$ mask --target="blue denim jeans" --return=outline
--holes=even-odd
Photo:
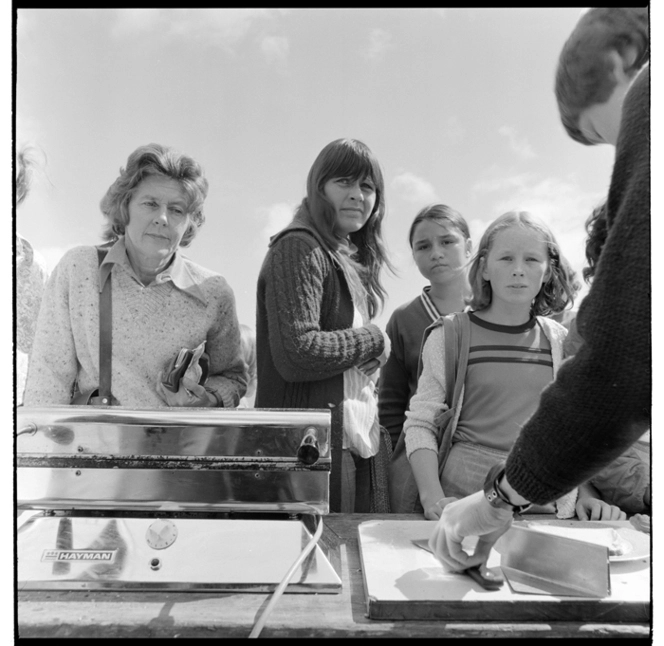
[[[477,444],[460,441],[453,444],[450,451],[442,473],[441,482],[445,495],[460,498],[467,496],[483,489],[484,481],[488,472],[494,465],[507,457],[507,452],[487,447]]]
[[[453,444],[444,467],[441,479],[441,485],[446,496],[461,498],[483,489],[485,479],[490,468],[507,457],[507,452],[477,444],[460,441]],[[555,513],[555,507],[551,504],[548,505],[534,505],[528,513]]]

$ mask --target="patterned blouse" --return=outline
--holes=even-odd
[[[29,356],[31,352],[39,310],[45,285],[48,279],[48,272],[44,261],[38,252],[34,251],[30,243],[24,238],[17,234],[16,238],[15,253],[16,262],[15,269],[16,304],[16,379],[17,405],[22,405],[23,395],[27,374]]]

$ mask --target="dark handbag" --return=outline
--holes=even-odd
[[[99,302],[99,318],[100,332],[99,355],[99,372],[100,378],[99,387],[83,392],[75,392],[70,405],[88,405],[103,406],[118,405],[118,401],[113,396],[111,392],[112,344],[112,280],[109,274],[100,293]],[[110,247],[97,247],[98,261],[100,267]]]
[[[425,330],[421,346],[418,375],[422,373],[422,350],[427,339],[432,330],[443,325],[445,333],[445,373],[447,394],[452,393],[451,403],[446,409],[442,409],[435,420],[437,430],[439,478],[441,476],[452,442],[453,435],[456,428],[457,410],[464,384],[468,361],[470,331],[467,313],[459,313],[440,318]],[[406,453],[405,434],[402,430],[394,450],[389,468],[390,512],[395,513],[424,513],[419,498],[419,492],[411,466]]]

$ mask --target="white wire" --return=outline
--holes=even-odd
[[[276,603],[283,593],[290,580],[297,569],[316,545],[322,533],[323,526],[322,517],[315,515],[318,520],[318,526],[315,533],[286,574],[275,590],[268,604],[254,625],[248,638],[257,638],[264,626]]]

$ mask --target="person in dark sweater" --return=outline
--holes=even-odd
[[[587,145],[605,142],[617,146],[606,210],[607,236],[590,291],[578,310],[577,325],[584,342],[575,356],[563,364],[554,382],[543,391],[537,411],[526,422],[504,465],[498,464],[487,474],[484,490],[447,505],[430,539],[430,546],[446,569],[457,571],[485,562],[495,541],[509,528],[514,514],[532,503],[545,504],[592,477],[640,438],[650,425],[651,395],[650,172],[650,96],[648,8],[598,8],[585,12],[561,52],[556,81],[556,92],[562,121],[570,136]],[[460,544],[465,536],[480,536],[477,546],[470,556]]]
[[[257,390],[255,407],[262,408],[332,409],[332,447],[333,469],[330,485],[330,506],[332,511],[369,512],[371,505],[371,458],[377,454],[381,445],[375,390],[377,370],[386,360],[386,337],[376,325],[370,322],[383,302],[385,294],[380,282],[380,270],[388,263],[381,236],[381,225],[385,212],[384,183],[381,169],[374,155],[364,143],[351,139],[341,139],[328,144],[317,157],[308,175],[307,193],[288,226],[272,238],[260,272],[257,287]],[[340,481],[334,469],[338,461],[335,446],[341,449]]]
[[[381,371],[379,386],[379,413],[380,423],[390,434],[393,448],[397,446],[410,400],[417,388],[418,366],[422,343],[422,337],[426,328],[442,316],[464,310],[471,293],[467,276],[467,272],[472,246],[468,225],[460,213],[444,204],[434,204],[421,209],[414,218],[409,231],[408,239],[415,262],[420,272],[429,282],[420,295],[395,309],[387,323],[386,330],[391,342],[391,351],[389,359]]]
[[[632,445],[620,456],[593,476],[590,483],[604,502],[617,506],[625,512],[631,514],[650,514],[651,500],[651,472],[649,429],[640,439]],[[590,284],[594,275],[607,234],[606,225],[606,200],[595,208],[585,225],[588,236],[586,240],[585,253],[587,265],[583,270],[584,280]],[[576,319],[572,319],[564,345],[564,356],[573,356],[582,345],[583,339],[577,330]]]

